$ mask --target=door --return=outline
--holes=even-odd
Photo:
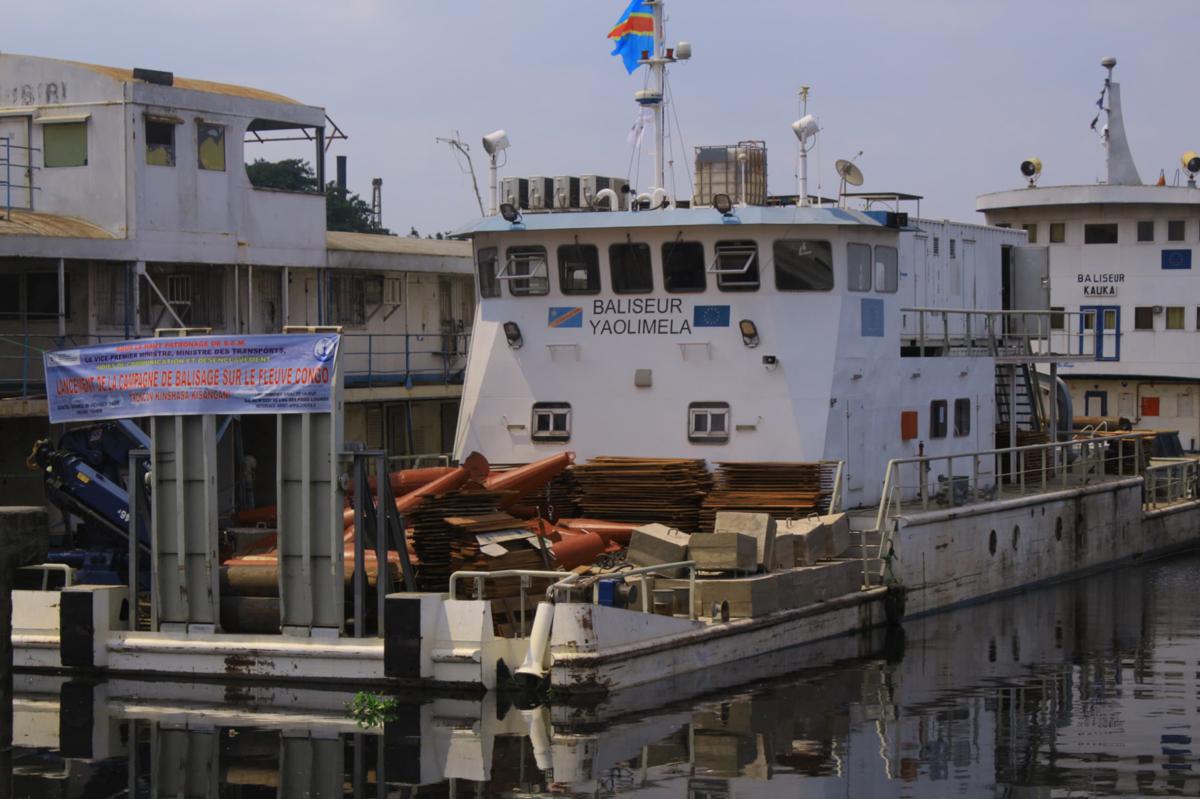
[[[31,168],[30,131],[32,124],[32,116],[18,116],[0,117],[0,207],[8,204],[14,208],[31,209],[31,192],[33,170]]]
[[[1085,392],[1084,401],[1084,416],[1096,416],[1100,417],[1107,416],[1107,406],[1108,392],[1099,390],[1090,390]]]
[[[1099,361],[1116,361],[1120,359],[1120,306],[1096,306],[1081,306],[1080,328],[1081,352],[1088,353],[1091,345],[1086,334],[1093,334],[1095,359]]]
[[[847,490],[861,490],[865,484],[865,474],[867,461],[866,444],[866,429],[869,419],[865,411],[865,402],[860,399],[851,398],[846,401],[846,437],[845,478]]]

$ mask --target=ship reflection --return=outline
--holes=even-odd
[[[894,639],[849,639],[829,644],[826,665],[734,688],[712,688],[731,680],[725,674],[608,700],[595,706],[519,707],[498,696],[426,699],[400,697],[388,721],[364,730],[344,711],[351,692],[121,681],[90,683],[56,677],[17,675],[13,796],[390,797],[512,795],[685,795],[698,798],[792,795],[909,796],[1048,796],[1065,792],[1198,795],[1196,695],[1200,684],[1200,608],[1185,600],[1200,575],[1200,558],[1190,557],[1097,577],[909,622],[903,647]]]

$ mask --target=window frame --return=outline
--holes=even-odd
[[[599,248],[594,244],[582,243],[576,241],[570,244],[559,245],[556,249],[559,277],[559,288],[562,294],[571,296],[600,294],[601,288]],[[587,276],[586,285],[582,288],[577,288],[572,285],[574,278],[569,279],[567,273],[568,260],[564,256],[564,251],[582,253],[590,252],[590,259],[585,259],[582,265]]]
[[[1156,235],[1156,221],[1152,219],[1150,220],[1140,220],[1136,222],[1136,241],[1139,243],[1154,243]],[[1148,236],[1144,235],[1146,226],[1148,226]]]
[[[546,245],[513,245],[506,248],[504,267],[497,272],[497,280],[508,281],[509,295],[513,297],[544,296],[550,293],[548,253]],[[524,264],[530,271],[524,272],[514,271],[520,264]]]
[[[88,119],[70,122],[42,123],[42,167],[49,169],[57,169],[87,166],[89,162],[89,150]],[[83,143],[83,162],[68,162],[51,159],[51,153],[58,145],[52,146],[50,142],[68,130],[77,130],[82,131]]]
[[[19,321],[27,323],[50,322],[58,319],[57,272],[35,270],[6,272],[0,275],[0,297],[12,304],[8,307],[0,310],[0,320],[9,321]],[[52,310],[44,311],[33,311],[33,296],[34,282],[44,280],[52,283],[54,288],[52,295]],[[64,304],[64,319],[69,321],[71,317],[71,284],[68,278],[63,284]]]
[[[859,242],[846,242],[846,263],[847,291],[861,293],[871,291],[873,285],[874,259],[871,245]],[[852,254],[865,250],[866,262],[856,263],[859,259]],[[865,277],[865,285],[862,281]]]
[[[1034,245],[1038,244],[1038,239],[1039,225],[1035,221],[1034,223],[1022,223],[1022,228],[1027,234],[1027,244]]]
[[[1049,306],[1050,315],[1049,324],[1052,331],[1065,329],[1065,315],[1066,313],[1065,306]]]
[[[708,271],[716,275],[718,289],[722,291],[757,291],[761,285],[761,275],[759,265],[759,249],[757,240],[743,239],[745,240],[719,240],[714,247],[714,259]],[[725,257],[733,257],[735,261],[745,256],[744,261],[740,267],[727,267],[721,262]]]
[[[1051,222],[1049,225],[1048,237],[1049,243],[1065,243],[1066,239],[1066,222]]]
[[[826,293],[834,291],[836,286],[835,268],[836,264],[831,240],[822,239],[777,239],[772,242],[772,268],[776,290],[783,292]],[[811,244],[821,245],[828,258],[828,264],[822,264],[817,253],[812,252],[807,256],[803,256],[797,251],[796,258],[804,257],[814,264],[825,267],[824,277],[828,278],[828,286],[811,287],[815,282],[809,281],[810,287],[797,288],[781,285],[781,274],[790,280],[798,281],[801,277],[794,273],[781,270],[780,263],[780,247],[807,246]],[[805,275],[805,280],[810,276]]]
[[[929,435],[930,439],[939,439],[946,438],[948,433],[948,403],[946,399],[937,399],[930,402],[930,414]]]
[[[532,441],[541,442],[562,443],[570,440],[572,429],[572,409],[570,403],[564,402],[535,402],[531,409],[531,417],[530,436]],[[543,431],[539,429],[539,419],[549,419],[549,427]],[[558,417],[562,417],[563,424],[561,428],[557,426]]]
[[[202,171],[225,172],[227,168],[226,125],[196,118],[195,123],[197,168]],[[207,138],[220,143],[220,167],[205,165],[203,145]],[[219,131],[219,136],[215,137],[203,135],[203,129],[207,129]]]
[[[1181,242],[1186,241],[1186,220],[1179,219],[1167,220],[1167,242]]]
[[[1133,330],[1138,331],[1153,331],[1155,328],[1153,306],[1134,306],[1134,325]],[[1143,324],[1143,316],[1150,321],[1148,325]]]
[[[725,402],[707,401],[689,403],[687,418],[687,432],[689,442],[694,443],[716,444],[727,443],[730,437],[731,415],[729,403]],[[711,423],[714,418],[722,418],[723,429],[715,432]],[[703,430],[698,429],[697,420],[702,418],[705,420]]]
[[[680,235],[671,241],[663,243],[660,249],[661,255],[661,267],[664,290],[670,293],[701,293],[707,290],[706,262],[703,243],[695,240],[683,240]],[[671,265],[678,256],[676,252],[682,247],[686,249],[699,248],[699,256],[694,265],[696,269],[695,273],[689,275],[683,270],[672,270]],[[698,279],[700,285],[684,286],[676,285],[680,276],[694,280]],[[685,252],[682,257],[687,257]]]
[[[476,280],[480,299],[487,299],[498,298],[502,296],[501,284],[497,277],[497,269],[499,262],[499,247],[493,246],[478,249],[476,253]],[[484,274],[488,275],[485,281]],[[485,293],[485,284],[488,289]]]
[[[875,245],[873,260],[875,289],[876,293],[898,293],[899,287],[898,248],[890,245]],[[889,252],[892,260],[890,265],[879,258],[880,251]],[[893,288],[886,288],[890,284]]]
[[[1084,238],[1083,243],[1086,245],[1112,245],[1120,243],[1120,235],[1119,224],[1114,222],[1106,222],[1102,223],[1084,223]],[[1097,240],[1095,235],[1090,237],[1093,240],[1089,240],[1089,234],[1098,234],[1102,232],[1112,232],[1111,241],[1107,235],[1100,237],[1101,240]]]
[[[1186,327],[1186,306],[1166,306],[1164,314],[1164,330],[1184,330]],[[1174,324],[1172,320],[1173,313],[1177,317]]]
[[[608,253],[610,278],[613,294],[648,294],[654,291],[652,252],[649,244],[645,242],[636,242],[628,240],[624,242],[618,242],[610,245]],[[644,270],[644,276],[648,284],[645,288],[637,287],[628,287],[628,264],[625,258],[621,258],[622,268],[622,276],[619,280],[616,265],[617,260],[613,256],[618,249],[626,250],[631,254],[644,252],[645,257]],[[640,272],[642,264],[638,264]]]
[[[953,413],[953,436],[956,438],[968,437],[971,433],[971,398],[957,398],[954,400]]]
[[[150,166],[157,166],[173,168],[177,165],[177,138],[176,128],[179,122],[163,117],[147,115],[143,119],[144,144],[146,164]],[[169,143],[156,143],[151,141],[151,134],[152,130],[164,132],[170,131]],[[162,163],[152,159],[152,153],[160,151],[166,155],[166,162]]]

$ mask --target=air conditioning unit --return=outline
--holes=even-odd
[[[553,207],[554,187],[553,179],[546,177],[530,177],[529,182],[529,210],[546,210]]]
[[[580,199],[581,207],[599,210],[628,210],[628,194],[625,190],[629,182],[623,178],[610,177],[593,175],[586,175],[580,178]],[[596,197],[602,189],[610,189],[617,193],[617,208],[610,208],[607,200],[597,205]]]
[[[553,207],[557,209],[579,209],[581,205],[580,178],[571,176],[555,176],[553,184]]]
[[[500,202],[512,204],[522,210],[527,210],[529,206],[529,182],[526,178],[506,177],[501,180],[500,187]]]

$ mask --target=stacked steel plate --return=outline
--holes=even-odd
[[[827,476],[828,466],[820,462],[722,462],[717,464],[713,489],[704,500],[698,530],[705,532],[712,531],[716,513],[720,511],[734,511],[767,513],[779,518],[797,517],[824,512],[828,506],[828,495],[832,482]]]
[[[655,522],[686,531],[697,530],[701,503],[712,482],[703,460],[606,457],[594,458],[572,469],[575,486],[575,499],[581,515],[589,518],[645,524]]]
[[[406,519],[413,545],[420,562],[417,578],[420,591],[445,592],[449,577],[453,570],[452,560],[454,547],[466,534],[463,529],[449,523],[449,518],[462,517],[478,517],[497,513],[498,503],[509,494],[502,492],[493,492],[482,490],[451,492],[443,495],[426,498],[421,504],[407,514]]]

